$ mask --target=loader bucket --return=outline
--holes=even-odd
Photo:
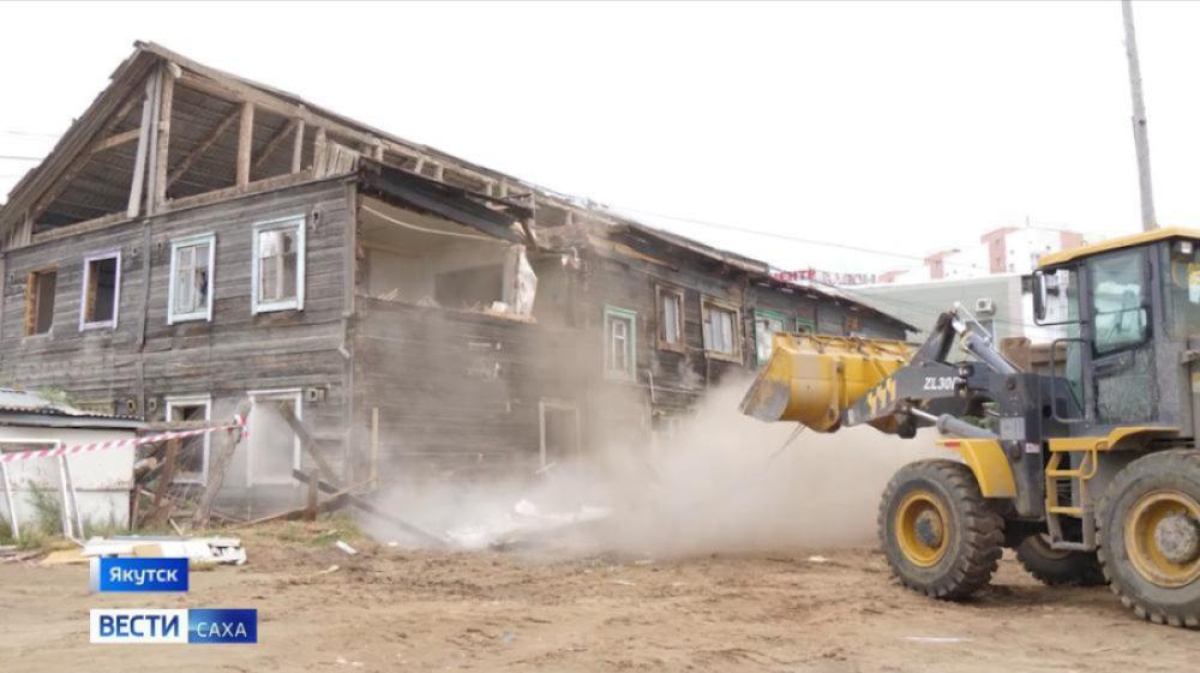
[[[789,333],[776,333],[773,337],[773,354],[740,404],[743,413],[765,421],[796,421],[816,431],[828,432],[837,431],[842,412],[890,374],[909,362],[913,349],[902,341]]]

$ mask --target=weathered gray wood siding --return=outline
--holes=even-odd
[[[163,415],[163,396],[212,393],[219,414],[231,410],[231,401],[251,390],[317,387],[326,389],[324,402],[304,405],[304,421],[331,442],[343,428],[344,360],[338,351],[344,340],[344,234],[348,220],[345,185],[339,181],[324,181],[169,214],[9,252],[0,331],[0,375],[5,383],[64,390],[80,401],[116,400],[120,412],[128,401],[157,403],[157,411],[135,410],[154,419]],[[251,315],[251,240],[254,223],[298,214],[307,216],[304,310]],[[213,320],[167,325],[170,241],[203,232],[216,234]],[[79,330],[83,258],[109,250],[121,250],[120,305],[116,329]],[[24,337],[24,296],[28,271],[50,266],[59,268],[52,334]],[[144,347],[140,343],[147,259],[150,264]]]
[[[356,423],[364,431],[369,425],[372,407],[379,409],[379,472],[384,479],[461,478],[516,471],[530,474],[537,467],[539,442],[538,403],[542,398],[581,403],[589,392],[584,382],[598,372],[598,366],[581,353],[600,347],[580,344],[590,336],[580,330],[526,323],[493,316],[384,301],[359,296],[353,340]],[[367,443],[360,440],[355,472],[369,469]]]

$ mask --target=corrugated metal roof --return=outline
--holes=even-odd
[[[111,420],[140,422],[138,418],[130,416],[121,416],[80,409],[71,405],[53,400],[41,394],[8,388],[0,388],[0,414],[28,414],[102,420],[111,421]]]

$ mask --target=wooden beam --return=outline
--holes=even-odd
[[[429,533],[378,507],[369,501],[347,492],[346,497],[349,503],[355,507],[373,515],[409,534],[428,543],[444,547],[446,540]],[[318,480],[318,486],[321,491],[330,494],[337,494],[345,491],[323,480]],[[304,473],[293,469],[292,474],[293,478],[302,483],[307,484],[310,478]]]
[[[238,139],[236,170],[236,186],[244,186],[249,183],[253,140],[254,104],[250,102],[243,102],[241,109]]]
[[[150,177],[152,187],[150,191],[149,213],[159,212],[167,201],[167,178],[171,121],[175,75],[171,68],[165,66],[161,69],[160,80],[159,109],[156,127],[154,172]]]
[[[126,214],[130,218],[137,217],[141,211],[141,204],[147,163],[150,150],[151,130],[157,101],[158,77],[151,76],[147,80],[147,92],[143,106],[138,147],[129,199]]]
[[[294,139],[291,168],[291,173],[299,173],[302,169],[303,148],[305,129],[306,123],[301,119],[295,119],[296,125]]]
[[[204,528],[208,523],[217,496],[223,484],[226,471],[242,434],[239,429],[226,432],[216,432],[213,437],[214,455],[210,464],[208,478],[204,493],[199,504],[194,513],[192,529],[197,530]],[[252,406],[249,398],[242,398],[235,411],[235,417],[246,418]]]
[[[305,170],[299,173],[279,175],[248,183],[247,185],[237,185],[212,191],[172,200],[170,209],[173,211],[185,208],[207,205],[238,196],[277,189],[302,183],[313,179],[312,170]]]
[[[260,154],[253,162],[250,169],[251,174],[257,172],[292,133],[300,122],[296,118],[288,121],[283,127],[272,136],[262,150]]]
[[[89,154],[92,155],[127,144],[139,138],[140,134],[140,128],[135,128],[130,130],[112,135],[98,142],[90,149]]]
[[[238,107],[225,116],[215,129],[194,149],[187,155],[171,170],[167,180],[168,189],[189,170],[193,163],[210,149],[239,117],[242,109]]]
[[[27,220],[30,225],[41,215],[89,162],[77,158],[35,202],[32,208],[28,210]],[[145,95],[135,92],[128,96],[115,113],[96,134],[97,137],[103,138],[113,131],[116,127],[138,103],[144,101]]]
[[[320,473],[331,483],[338,484],[340,480],[332,468],[325,460],[316,446],[311,435],[293,412],[289,403],[279,403],[279,414],[292,430],[300,442],[302,450],[312,458]]]
[[[327,137],[325,127],[318,127],[314,139],[314,148],[312,169],[315,175],[321,175],[324,171],[326,160],[326,153]]]

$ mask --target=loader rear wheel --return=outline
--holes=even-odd
[[[1120,471],[1107,488],[1100,506],[1098,550],[1103,570],[1113,592],[1140,617],[1156,623],[1200,629],[1200,450],[1185,449],[1162,451],[1139,458]]]
[[[1015,547],[1016,556],[1021,565],[1036,579],[1049,586],[1096,586],[1105,584],[1105,578],[1095,552],[1056,550],[1051,547],[1047,535],[1040,533],[1028,536]]]
[[[968,597],[987,584],[997,567],[1004,539],[1002,518],[982,497],[977,481],[967,466],[948,460],[928,460],[910,464],[900,469],[891,480],[882,498],[878,519],[880,538],[893,575],[909,588],[938,599],[957,600]]]

